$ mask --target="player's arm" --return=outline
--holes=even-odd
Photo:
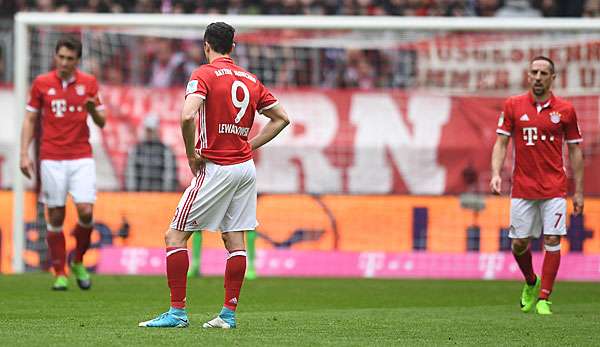
[[[576,215],[583,212],[584,203],[583,194],[584,166],[583,154],[581,147],[578,143],[568,143],[569,153],[569,160],[570,160],[574,176],[575,190],[573,198],[574,214]]]
[[[29,155],[29,148],[33,140],[35,127],[39,113],[39,111],[32,111],[26,110],[25,117],[21,133],[20,158],[20,168],[23,174],[28,178],[32,178],[33,168],[33,163]]]
[[[98,127],[102,128],[105,126],[106,122],[106,118],[105,113],[103,109],[102,110],[98,109],[96,104],[97,104],[96,98],[92,97],[91,97],[86,100],[86,107],[88,114],[90,114],[94,122]]]
[[[276,136],[290,123],[289,118],[284,108],[279,105],[276,105],[273,107],[263,111],[262,114],[270,119],[268,123],[264,126],[256,137],[252,138],[249,142],[253,151],[254,150],[259,148],[271,140]]]
[[[203,160],[200,154],[196,152],[195,146],[196,136],[196,121],[198,114],[198,110],[204,105],[204,99],[196,94],[190,94],[185,100],[181,116],[181,128],[185,146],[186,154],[188,159],[188,163],[193,174],[196,175]]]
[[[501,188],[502,180],[500,175],[502,167],[504,162],[509,141],[510,137],[505,135],[499,134],[493,148],[492,154],[491,165],[492,176],[490,182],[490,188],[493,194],[501,194]]]

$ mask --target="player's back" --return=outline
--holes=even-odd
[[[199,137],[196,147],[201,149],[204,157],[218,164],[227,165],[243,162],[252,158],[252,151],[248,142],[248,136],[254,121],[255,112],[274,106],[277,101],[254,75],[235,64],[231,58],[221,57],[208,64],[202,66],[193,72],[185,95],[196,94],[205,99],[204,108],[200,110]]]

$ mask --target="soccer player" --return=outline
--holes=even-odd
[[[257,225],[256,216],[257,193],[255,179],[255,169],[252,152],[271,140],[290,123],[284,109],[256,77],[234,63],[230,57],[234,44],[234,28],[222,21],[208,25],[204,35],[204,52],[209,63],[200,67],[193,72],[187,85],[181,119],[182,134],[190,168],[195,176],[181,198],[169,229],[166,233],[166,269],[170,295],[171,307],[168,311],[151,320],[139,323],[142,327],[187,327],[189,323],[185,309],[186,297],[186,275],[189,264],[187,248],[187,241],[195,230],[220,230],[224,245],[228,252],[224,280],[224,304],[217,317],[203,324],[203,328],[236,328],[235,314],[246,267],[246,250],[244,240],[244,231],[254,230]],[[256,137],[248,141],[248,135],[253,123],[256,110],[270,119]],[[198,139],[195,144],[195,126],[198,118]]]
[[[492,175],[490,186],[493,193],[500,194],[502,182],[500,172],[504,161],[509,139],[513,137],[514,156],[513,185],[511,195],[510,226],[509,236],[512,240],[512,251],[516,261],[524,276],[526,283],[523,288],[520,303],[522,312],[530,312],[535,307],[537,314],[552,314],[549,299],[560,263],[561,236],[566,234],[566,211],[567,179],[563,166],[563,144],[566,143],[569,150],[569,157],[574,174],[575,188],[573,199],[574,214],[582,213],[584,205],[583,192],[583,160],[582,151],[579,145],[582,141],[575,111],[571,103],[552,94],[551,87],[556,77],[554,63],[548,57],[538,56],[529,63],[528,78],[530,89],[527,93],[507,98],[498,122],[497,137],[492,156]],[[542,230],[544,235],[544,244],[545,252],[541,275],[541,279],[534,273],[531,251],[529,247],[530,239],[540,237]]]
[[[52,290],[67,290],[68,284],[65,269],[66,257],[65,240],[63,228],[67,192],[71,195],[75,203],[78,215],[78,223],[73,232],[76,239],[74,258],[70,265],[80,289],[90,289],[91,279],[83,264],[83,257],[90,244],[90,236],[93,224],[93,206],[96,197],[95,178],[95,164],[92,158],[92,150],[89,140],[89,131],[87,120],[89,113],[96,125],[102,128],[106,120],[98,93],[98,83],[94,77],[77,69],[82,53],[82,43],[73,37],[64,37],[56,43],[54,61],[56,69],[36,77],[32,84],[21,135],[20,169],[27,178],[31,178],[33,174],[33,163],[29,155],[29,147],[33,139],[36,122],[41,116],[40,162],[41,192],[40,199],[47,207],[47,241],[55,277]]]

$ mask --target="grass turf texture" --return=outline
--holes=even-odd
[[[136,327],[139,321],[150,319],[168,309],[168,291],[164,277],[140,277],[95,276],[92,291],[80,291],[71,277],[69,290],[65,292],[50,292],[51,278],[48,274],[0,276],[0,346],[97,345],[185,346],[189,345],[222,346],[241,345],[247,346],[324,345],[356,346],[375,345],[558,345],[600,345],[600,284],[559,282],[552,297],[554,316],[520,313],[518,304],[522,283],[499,281],[384,280],[350,279],[296,279],[262,278],[245,283],[238,312],[238,330],[202,330],[201,325],[219,311],[222,301],[222,278],[208,278],[190,279],[188,286],[189,329],[153,329]]]

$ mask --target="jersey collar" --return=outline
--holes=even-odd
[[[233,59],[232,58],[227,56],[222,56],[224,57],[219,57],[213,60],[212,64],[213,64],[220,61],[228,63],[233,63]]]
[[[54,74],[57,79],[63,83],[65,83],[69,84],[73,83],[79,79],[79,75],[80,73],[78,69],[75,69],[74,73],[73,74],[69,80],[62,80],[62,79],[58,74],[58,70],[54,70]]]
[[[551,91],[548,99],[545,103],[541,104],[542,109],[550,107],[555,103],[555,97],[553,93]],[[528,97],[531,104],[535,106],[538,106],[538,102],[535,99],[530,91],[528,94]]]

